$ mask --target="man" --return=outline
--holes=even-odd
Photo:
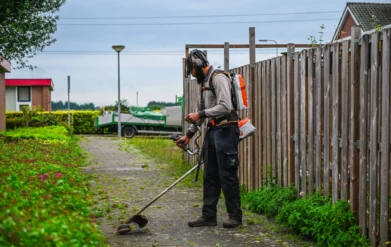
[[[176,141],[178,146],[188,143],[197,130],[196,125],[200,125],[208,118],[208,129],[204,139],[203,150],[204,168],[203,201],[202,216],[197,219],[188,222],[188,227],[216,226],[217,205],[221,190],[223,191],[227,210],[229,218],[223,222],[223,228],[234,228],[242,224],[242,215],[238,174],[238,150],[239,136],[238,117],[236,112],[233,108],[231,97],[231,85],[229,77],[221,71],[217,72],[210,66],[205,54],[198,50],[192,50],[187,58],[187,74],[197,78],[197,82],[201,89],[196,112],[188,114],[185,120],[193,124],[190,125],[186,135]]]

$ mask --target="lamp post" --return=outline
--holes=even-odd
[[[118,132],[118,139],[121,139],[121,110],[120,93],[120,52],[126,47],[122,45],[115,45],[111,47],[117,52],[118,56]]]
[[[260,38],[259,42],[274,42],[277,46],[277,42],[275,40],[261,39]],[[278,55],[278,49],[276,46],[276,58]]]

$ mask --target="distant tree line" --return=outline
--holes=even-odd
[[[73,110],[99,110],[112,111],[116,112],[118,108],[118,106],[117,101],[112,105],[106,105],[102,107],[98,106],[95,106],[93,102],[87,103],[79,104],[75,102],[70,102],[70,109]],[[152,110],[159,110],[164,107],[170,106],[174,106],[177,104],[174,102],[166,102],[154,101],[150,101],[147,106],[148,107]],[[64,101],[52,101],[52,109],[53,111],[58,110],[67,110],[68,108],[68,102]],[[125,113],[129,112],[129,111],[132,106],[128,103],[126,99],[122,100],[121,101],[121,112]]]
[[[75,102],[70,102],[70,109],[73,110],[95,110],[100,108],[98,107],[96,107],[93,102],[87,103],[79,104]],[[68,102],[58,101],[52,101],[52,111],[61,110],[67,110],[68,108]]]
[[[175,102],[171,102],[155,101],[150,101],[147,106],[148,107],[152,109],[153,110],[159,110],[164,107],[173,106],[177,105],[176,104]]]

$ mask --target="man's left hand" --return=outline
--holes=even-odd
[[[186,118],[184,119],[188,122],[191,123],[195,123],[199,118],[199,114],[197,111],[196,113],[192,113],[188,114]]]

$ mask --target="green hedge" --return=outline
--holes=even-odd
[[[75,134],[87,134],[94,133],[95,123],[95,118],[101,113],[98,111],[70,111],[70,117],[71,127]],[[18,128],[23,127],[23,116],[22,112],[6,112],[6,129],[10,130]],[[56,116],[57,122],[63,125],[67,125],[68,119],[68,111],[54,111],[52,112],[41,112],[37,114],[39,115],[46,114],[50,114]]]

